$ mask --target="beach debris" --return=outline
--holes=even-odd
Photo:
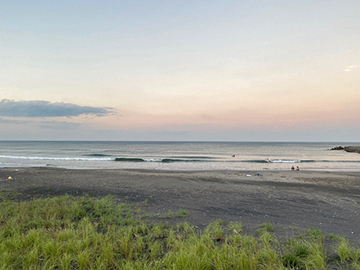
[[[13,177],[10,176],[6,179],[9,180],[14,180]]]
[[[239,234],[239,232],[235,229],[234,228],[234,233],[237,234]]]
[[[259,177],[263,176],[262,175],[258,173],[254,176]]]
[[[252,177],[252,175],[250,174],[246,174],[247,177]]]

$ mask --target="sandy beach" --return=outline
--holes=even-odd
[[[36,197],[50,196],[65,194],[80,195],[87,194],[98,197],[112,195],[124,201],[140,203],[145,211],[150,214],[150,220],[173,223],[181,221],[187,221],[193,225],[203,229],[211,220],[220,219],[226,221],[241,221],[245,231],[252,232],[266,222],[274,223],[276,233],[282,236],[290,236],[308,228],[318,228],[326,232],[348,237],[351,242],[360,244],[360,172],[282,171],[168,171],[146,170],[75,170],[51,168],[2,168],[0,172],[0,190],[19,192],[17,199],[26,200]],[[187,217],[180,219],[175,218],[169,219],[162,218],[170,211],[176,212],[180,209],[187,210]],[[262,176],[255,176],[258,172]],[[13,180],[8,180],[10,175]]]

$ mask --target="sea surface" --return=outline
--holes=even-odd
[[[360,171],[360,154],[341,151],[330,151],[329,149],[336,146],[360,145],[360,143],[326,143],[260,142],[127,142],[121,141],[117,142],[81,141],[0,141],[0,168],[11,167],[55,167],[77,169],[143,169],[166,170],[288,170],[292,166],[299,166],[301,170],[324,170],[347,171]]]

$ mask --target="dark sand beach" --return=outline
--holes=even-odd
[[[181,221],[187,221],[193,225],[203,229],[211,220],[220,219],[226,221],[241,221],[245,231],[252,232],[266,222],[274,223],[276,233],[282,236],[291,236],[308,228],[318,228],[327,233],[331,233],[347,237],[353,243],[360,244],[360,172],[279,171],[261,171],[257,172],[241,171],[172,171],[140,170],[75,170],[51,168],[5,168],[0,170],[0,191],[14,191],[20,194],[16,199],[27,200],[32,198],[65,194],[80,195],[87,194],[98,197],[112,195],[124,201],[140,203],[146,212],[150,214],[150,220],[173,223]],[[184,209],[188,212],[185,218],[164,219],[163,217],[170,211],[176,212],[180,209]],[[13,180],[7,180],[10,175]],[[262,176],[255,176],[258,172]]]

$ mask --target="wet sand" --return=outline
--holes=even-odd
[[[282,236],[291,236],[308,228],[318,228],[327,233],[331,233],[347,237],[354,243],[360,244],[360,172],[278,171],[167,171],[145,170],[75,170],[52,168],[5,168],[0,170],[0,190],[10,190],[20,193],[18,199],[25,200],[37,197],[51,196],[65,194],[80,195],[87,194],[98,197],[112,195],[124,201],[141,203],[143,209],[150,214],[150,220],[173,223],[181,221],[187,221],[193,225],[202,228],[208,225],[212,220],[219,219],[226,221],[241,221],[246,232],[253,232],[265,222],[270,222],[274,224],[276,233]],[[171,211],[175,213],[180,209],[184,209],[188,212],[185,218],[163,219]],[[10,175],[14,180],[7,180]],[[255,176],[258,172],[262,176]]]

